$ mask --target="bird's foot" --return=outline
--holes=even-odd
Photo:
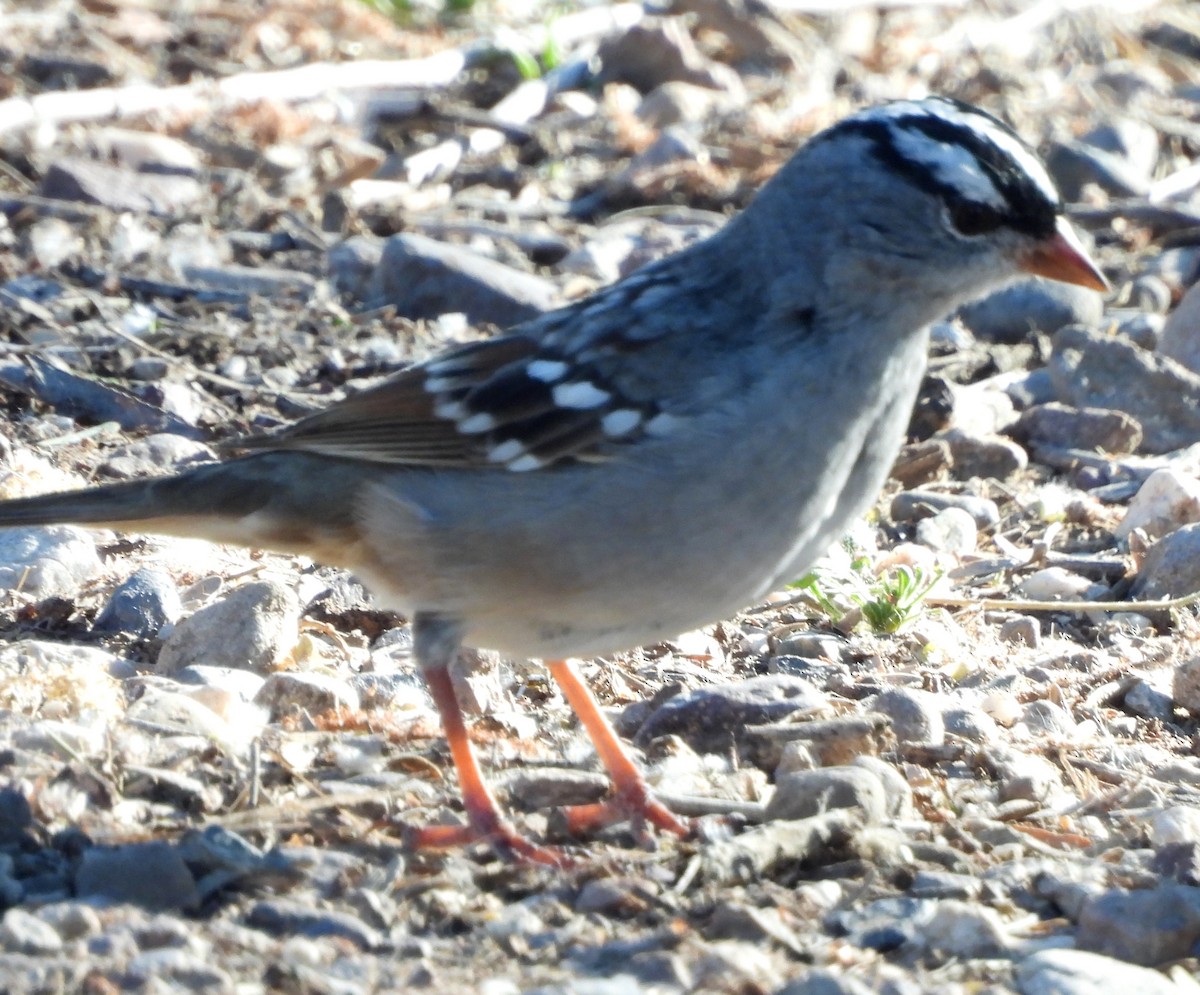
[[[573,859],[562,851],[535,843],[520,833],[506,820],[488,821],[487,825],[437,826],[411,827],[406,832],[406,844],[413,849],[446,849],[459,848],[478,842],[486,842],[502,859],[518,863],[534,864],[566,869],[575,865]]]
[[[691,831],[687,822],[681,819],[655,798],[646,783],[639,777],[636,783],[618,787],[616,793],[606,801],[583,805],[564,807],[561,811],[566,831],[575,836],[585,836],[594,831],[624,821],[630,821],[635,838],[642,844],[651,840],[648,826],[685,838]]]

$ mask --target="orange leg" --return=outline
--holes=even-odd
[[[442,848],[459,846],[478,841],[487,841],[503,856],[521,861],[561,867],[570,865],[570,860],[565,855],[532,842],[518,832],[504,817],[494,797],[485,782],[468,736],[462,712],[455,693],[448,665],[458,653],[458,628],[455,623],[436,617],[418,615],[414,622],[414,651],[440,715],[458,777],[468,824],[462,827],[432,826],[415,829],[409,833],[412,846]]]
[[[599,707],[589,688],[568,660],[545,661],[551,675],[559,685],[568,703],[580,719],[613,783],[615,797],[607,802],[572,807],[565,811],[570,832],[578,834],[632,817],[635,834],[641,834],[645,821],[659,828],[685,837],[689,831],[687,825],[654,798],[644,778]]]

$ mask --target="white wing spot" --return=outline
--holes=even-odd
[[[434,405],[433,411],[436,416],[445,420],[457,422],[466,415],[466,410],[462,403],[457,401],[441,401]]]
[[[642,419],[641,413],[634,409],[619,409],[606,414],[601,421],[602,429],[607,436],[615,438],[625,435],[634,430]]]
[[[489,431],[496,427],[496,422],[493,416],[485,412],[473,414],[458,422],[456,427],[460,433],[469,434],[477,434]]]
[[[553,401],[558,407],[579,410],[586,410],[602,406],[611,398],[611,394],[586,381],[576,381],[555,386],[552,393]]]
[[[489,449],[487,455],[488,461],[495,463],[507,463],[525,455],[524,445],[517,439],[509,439]]]
[[[674,431],[681,421],[678,417],[665,413],[660,413],[652,418],[645,426],[646,431],[649,435],[661,437],[669,434]]]
[[[545,383],[553,383],[561,379],[569,371],[569,366],[566,362],[555,360],[539,359],[530,362],[526,368],[527,376]]]
[[[439,393],[453,388],[457,383],[456,379],[448,377],[431,376],[426,379],[424,386],[425,390],[429,393]]]
[[[507,464],[507,469],[516,472],[525,472],[538,469],[543,466],[543,462],[538,458],[530,454],[526,454],[518,459],[512,461]]]

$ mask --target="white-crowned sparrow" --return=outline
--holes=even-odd
[[[522,838],[504,819],[479,774],[447,670],[463,644],[546,659],[614,779],[616,808],[660,827],[682,832],[681,823],[654,798],[565,657],[597,654],[654,642],[726,616],[800,575],[876,497],[898,450],[925,366],[928,324],[979,293],[1026,273],[1103,289],[1106,283],[1071,233],[1052,182],[1034,154],[1001,122],[969,105],[938,98],[887,104],[853,115],[810,140],[721,232],[581,301],[516,328],[507,336],[455,348],[271,436],[237,440],[240,457],[173,476],[0,504],[0,524],[85,523],[298,552],[355,571],[383,602],[412,619],[416,655],[446,727],[469,821],[461,830],[426,830],[427,843],[484,838],[522,857],[554,863],[558,854]]]

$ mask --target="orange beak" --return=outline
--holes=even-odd
[[[1074,231],[1065,219],[1060,217],[1057,223],[1057,232],[1024,254],[1020,261],[1020,268],[1030,274],[1077,285],[1103,292],[1109,289],[1108,282],[1083,249]]]

